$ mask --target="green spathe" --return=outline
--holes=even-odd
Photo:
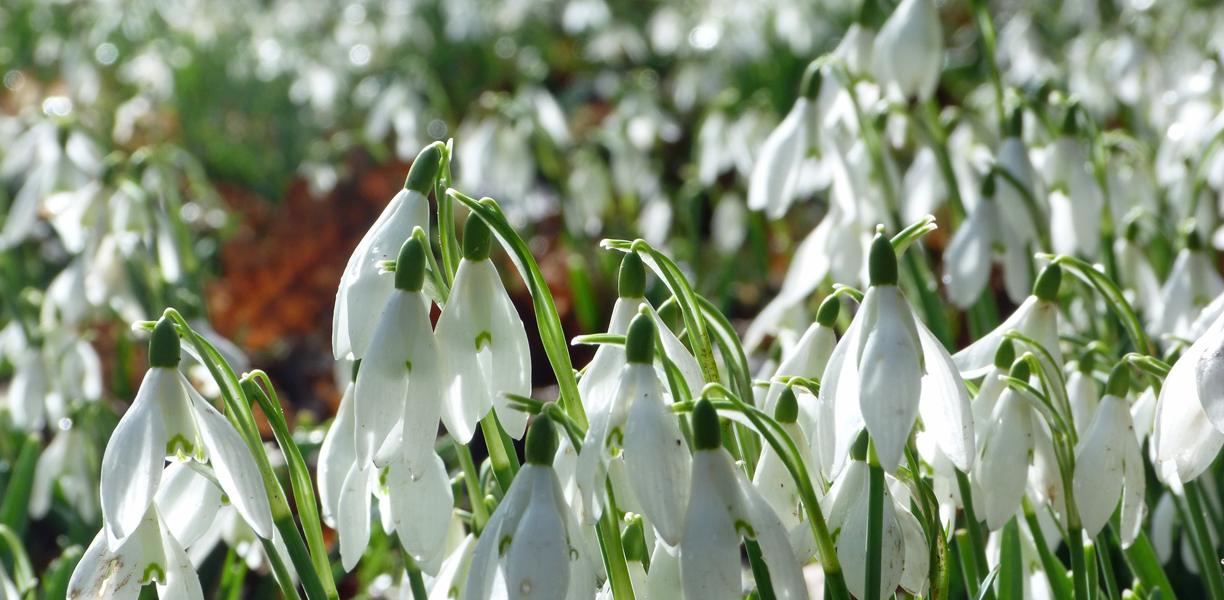
[[[649,364],[653,363],[655,338],[655,326],[649,315],[639,314],[632,320],[627,333],[625,350],[627,363]]]
[[[491,249],[491,234],[487,224],[473,212],[467,218],[464,225],[463,248],[463,257],[470,261],[477,262],[488,259]]]
[[[816,320],[822,326],[828,328],[832,328],[835,324],[840,311],[840,301],[838,297],[834,295],[826,298],[821,304],[818,310]]]
[[[1130,385],[1130,375],[1127,363],[1124,361],[1118,363],[1111,371],[1106,387],[1106,394],[1121,398],[1126,398]]]
[[[1056,300],[1061,281],[1062,272],[1061,268],[1056,264],[1050,264],[1045,267],[1039,275],[1034,285],[1033,294],[1042,300],[1051,302]]]
[[[691,416],[694,444],[695,450],[715,450],[721,447],[722,443],[721,425],[716,410],[708,400],[703,398],[695,404]]]
[[[645,294],[646,273],[642,259],[635,251],[629,251],[622,260],[619,271],[618,294],[620,298],[643,298]]]
[[[535,418],[531,425],[526,437],[525,449],[526,461],[530,464],[552,467],[558,443],[555,431],[555,427],[547,413],[542,413]]]
[[[154,328],[149,346],[149,362],[151,367],[168,368],[177,368],[181,359],[181,352],[178,334],[172,320],[162,317],[158,321]]]
[[[792,388],[788,386],[784,388],[777,401],[774,411],[774,419],[780,423],[787,424],[792,424],[797,422],[798,412],[798,405],[796,396]]]
[[[411,292],[418,292],[423,289],[425,270],[425,258],[424,249],[420,241],[415,237],[410,237],[402,246],[396,262],[395,279],[395,289]]]
[[[896,285],[898,280],[898,267],[896,254],[888,237],[881,233],[877,233],[872,243],[869,254],[869,274],[871,286],[888,285]]]
[[[426,147],[421,151],[413,162],[405,183],[405,189],[416,191],[424,195],[428,194],[436,179],[440,167],[441,157],[441,144],[435,143]]]
[[[1008,375],[1015,379],[1025,382],[1029,381],[1031,373],[1031,368],[1027,360],[1019,360],[1013,364]]]
[[[993,363],[995,367],[1001,370],[1009,370],[1015,360],[1015,351],[1013,341],[1009,338],[1005,338],[1000,344],[995,354]]]

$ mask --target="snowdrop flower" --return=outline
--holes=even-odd
[[[429,582],[428,595],[428,600],[448,600],[452,598],[466,598],[466,583],[469,573],[473,552],[477,539],[473,534],[468,534],[461,540],[444,560],[435,578]]]
[[[996,249],[1003,247],[1007,258],[1005,272],[1023,270],[1027,278],[1028,260],[1026,247],[1006,244],[1003,235],[1002,216],[994,196],[996,184],[993,175],[988,175],[984,182],[981,198],[967,219],[955,232],[947,248],[944,267],[948,282],[946,287],[949,299],[961,308],[968,308],[977,302],[988,283]]]
[[[815,380],[822,380],[827,365],[837,343],[834,327],[840,310],[840,299],[836,296],[831,296],[823,301],[818,310],[816,319],[781,362],[773,373],[773,377],[802,377]],[[809,403],[801,403],[799,416],[802,429],[810,435],[815,434],[817,408]],[[771,382],[762,407],[767,413],[776,410],[776,403],[788,386],[778,382]]]
[[[555,429],[547,414],[540,414],[535,420],[527,437],[525,462],[480,536],[471,560],[466,589],[468,600],[482,600],[493,597],[507,597],[512,600],[527,598],[546,600],[574,600],[591,597],[595,590],[594,569],[579,527],[565,500],[552,465],[557,445]]]
[[[30,432],[42,431],[46,422],[46,408],[47,398],[50,391],[46,367],[41,345],[30,345],[23,352],[14,370],[14,374],[5,398],[5,403],[14,425]]]
[[[875,442],[882,467],[889,472],[895,471],[917,417],[921,411],[926,428],[936,434],[940,447],[957,468],[967,472],[973,464],[974,434],[968,392],[946,349],[917,318],[897,284],[897,257],[888,238],[878,233],[871,247],[869,265],[871,285],[857,314],[828,361],[819,394],[821,417],[819,424],[820,456],[826,474],[835,477],[843,467],[850,446],[859,430],[865,426]]]
[[[150,504],[133,533],[114,549],[108,549],[107,532],[100,531],[82,556],[69,582],[68,598],[124,599],[135,598],[144,585],[156,582],[159,598],[168,599],[203,600],[204,596],[197,574],[181,543],[176,539],[155,505]]]
[[[1121,498],[1121,535],[1123,547],[1129,547],[1139,534],[1146,508],[1144,503],[1145,481],[1142,452],[1133,432],[1134,427],[1126,399],[1129,386],[1128,365],[1120,362],[1111,373],[1105,394],[1087,432],[1081,436],[1075,451],[1075,469],[1073,477],[1073,490],[1086,536],[1095,537],[1109,520]]]
[[[1155,470],[1162,481],[1178,484],[1193,480],[1206,470],[1224,445],[1224,435],[1217,427],[1224,422],[1224,402],[1218,393],[1219,349],[1224,343],[1224,316],[1215,322],[1207,332],[1186,350],[1170,369],[1157,400],[1152,437]]]
[[[867,551],[866,547],[869,505],[869,466],[865,461],[867,450],[865,434],[851,451],[852,459],[836,480],[821,503],[829,530],[838,533],[835,542],[839,560],[843,567],[847,587],[854,597],[863,597]],[[885,476],[891,484],[884,486],[884,497],[882,514],[880,598],[888,597],[899,586],[912,594],[923,595],[926,586],[929,557],[921,525],[905,506],[909,505],[894,495],[891,476]]]
[[[393,198],[353,252],[344,270],[338,290],[333,317],[332,343],[334,356],[338,360],[352,352],[353,358],[362,358],[376,330],[379,312],[391,295],[393,280],[380,276],[378,263],[392,259],[393,255],[413,233],[415,227],[429,228],[429,205],[427,196],[436,178],[442,152],[436,144],[424,148],[414,161],[403,189]]]
[[[1078,129],[1074,119],[1078,108],[1073,107],[1069,109],[1064,125],[1064,132],[1049,148],[1045,157],[1045,168],[1047,183],[1052,192],[1049,197],[1051,245],[1056,253],[1068,255],[1079,254],[1090,260],[1095,259],[1099,251],[1101,218],[1105,205],[1102,191],[1091,171],[1091,167],[1077,134]]]
[[[1061,280],[1061,267],[1051,264],[1044,268],[1034,285],[1033,294],[1027,299],[1001,324],[993,330],[951,357],[962,376],[971,379],[980,377],[990,370],[995,353],[1007,332],[1017,331],[1041,344],[1051,355],[1061,370],[1063,364],[1058,335],[1058,310],[1057,295]]]
[[[1034,445],[1032,408],[1023,396],[1008,387],[1002,391],[986,423],[986,429],[979,444],[978,457],[972,472],[973,478],[982,493],[986,520],[990,530],[1000,530],[1018,511],[1025,491],[1026,477]],[[1026,381],[1029,377],[1028,363],[1022,360],[1012,367],[1010,376]]]
[[[1158,310],[1149,312],[1149,328],[1155,333],[1183,337],[1188,336],[1193,324],[1201,311],[1215,298],[1224,292],[1224,281],[1219,274],[1212,259],[1204,252],[1200,236],[1194,229],[1187,232],[1186,247],[1180,251],[1168,278],[1160,292],[1160,302]]]
[[[803,565],[816,553],[815,538],[807,521],[798,488],[778,453],[767,443],[761,452],[752,483],[777,515],[788,532],[796,558]],[[794,391],[788,387],[784,387],[775,405],[773,412],[775,420],[785,429],[801,453],[805,454],[804,463],[808,470],[807,477],[814,484],[819,500],[821,496],[820,478],[808,450],[808,443],[803,431],[796,422],[801,410]]]
[[[1147,250],[1138,244],[1139,229],[1137,221],[1133,220],[1126,225],[1125,235],[1114,242],[1114,252],[1118,269],[1119,283],[1127,300],[1136,311],[1143,311],[1150,315],[1159,313],[1161,305],[1161,284],[1147,255]]]
[[[352,467],[356,462],[356,437],[354,399],[355,382],[361,364],[361,360],[354,360],[351,368],[352,376],[345,388],[336,416],[321,445],[317,465],[317,481],[322,520],[330,527],[336,528],[339,500],[343,487],[344,481]]]
[[[1030,263],[1032,254],[1040,245],[1039,222],[1048,210],[1043,201],[1044,197],[1030,159],[1028,150],[1021,138],[1023,126],[1023,110],[1017,107],[1004,127],[1004,136],[996,155],[996,167],[1011,177],[999,177],[995,179],[995,197],[1000,217],[1000,233],[1006,252],[1004,277],[1005,288],[1010,299],[1017,303],[1022,302],[1031,289]],[[1037,202],[1036,215],[1026,198],[1026,191]]]
[[[944,61],[943,52],[943,35],[936,6],[932,0],[904,0],[882,26],[875,40],[872,56],[872,69],[876,79],[892,95],[898,96],[904,101],[917,101],[924,102],[931,98],[937,86]]]
[[[441,405],[440,357],[431,326],[429,310],[431,302],[423,292],[425,272],[425,249],[419,239],[411,236],[401,247],[396,264],[393,289],[387,300],[356,378],[353,399],[356,461],[361,470],[372,462],[379,468],[388,465],[397,454],[401,454],[411,472],[418,473],[427,468],[436,438]]]
[[[692,413],[694,447],[690,500],[684,519],[679,566],[684,598],[731,599],[741,598],[740,537],[754,539],[760,546],[764,562],[769,565],[770,578],[777,599],[807,599],[807,592],[800,566],[795,560],[785,527],[768,503],[735,466],[730,454],[722,447],[720,422],[713,405],[703,398],[697,402]]]
[[[664,402],[662,387],[653,365],[655,346],[655,324],[648,315],[640,314],[631,322],[626,338],[625,365],[621,370],[614,399],[599,412],[590,415],[591,422],[579,458],[578,472],[586,475],[578,483],[584,492],[584,505],[589,507],[588,519],[597,518],[602,506],[594,497],[602,494],[608,462],[614,449],[620,449],[624,457],[630,484],[645,516],[649,518],[659,536],[672,547],[679,543],[687,498],[683,486],[675,484],[689,479],[690,455],[675,417]]]
[[[819,131],[817,111],[814,103],[820,91],[823,77],[817,64],[813,63],[806,69],[800,90],[801,94],[786,117],[766,140],[754,165],[749,183],[748,206],[750,210],[764,210],[769,219],[781,218],[795,199],[797,187],[804,162],[810,152],[815,150]]]
[[[61,427],[37,461],[28,509],[31,518],[40,519],[47,515],[51,507],[54,489],[56,484],[68,503],[86,523],[93,523],[99,511],[98,490],[98,468],[95,449],[87,433],[69,423],[66,428]]]
[[[448,300],[437,321],[436,336],[444,368],[442,419],[451,435],[461,443],[467,443],[474,433],[476,425],[492,408],[509,436],[520,439],[526,430],[527,414],[509,408],[508,394],[529,396],[531,392],[530,374],[531,370],[530,352],[523,324],[503,285],[497,269],[489,259],[491,235],[487,225],[473,213],[464,224],[463,253]]]
[[[177,369],[180,358],[179,337],[172,322],[164,317],[155,326],[150,344],[149,359],[150,367],[131,406],[117,425],[104,452],[101,471],[101,501],[108,551],[115,552],[148,517],[149,508],[158,489],[165,459],[209,461],[224,492],[236,508],[261,537],[271,538],[273,529],[270,507],[261,475],[248,447],[230,422],[198,394]]]

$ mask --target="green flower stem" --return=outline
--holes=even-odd
[[[1191,481],[1184,484],[1185,496],[1185,512],[1189,518],[1184,520],[1189,522],[1197,557],[1199,561],[1200,572],[1212,600],[1219,600],[1224,599],[1224,576],[1222,576],[1219,558],[1212,544],[1208,526],[1204,517],[1205,513],[1198,481]]]
[[[471,526],[473,534],[478,537],[489,518],[488,510],[484,503],[484,496],[480,488],[479,473],[476,468],[468,445],[455,443],[455,445],[463,473],[465,484],[472,508],[472,517]]]
[[[1065,574],[1065,567],[1050,550],[1034,509],[1026,494],[1022,499],[1023,510],[1027,524],[1032,535],[1044,570],[1051,587],[1055,600],[1070,600],[1071,594]]]
[[[270,564],[275,580],[286,600],[302,600],[292,576],[286,565],[284,558],[280,554],[272,540],[259,538]],[[307,587],[303,577],[303,586],[306,590],[308,598],[315,600],[311,593],[311,588]],[[280,521],[275,521],[276,527],[282,531],[282,536],[284,535],[282,527],[284,524]],[[309,557],[305,557],[305,565],[310,566]],[[300,568],[295,562],[295,566],[301,574]],[[291,560],[293,560],[293,552],[290,550]],[[291,521],[288,526],[293,527]]]
[[[41,579],[42,588],[39,596],[40,600],[58,600],[62,598],[66,598],[71,575],[82,557],[84,549],[79,545],[73,545],[65,549],[61,555],[51,562]]]
[[[13,583],[18,588],[18,592],[23,595],[35,589],[38,581],[27,552],[18,533],[8,525],[0,524],[0,538],[6,546],[13,561]]]
[[[882,561],[882,542],[884,490],[884,472],[878,461],[873,441],[868,446],[869,479],[868,484],[868,515],[866,548],[867,552],[865,569],[864,600],[880,600],[880,593]]]
[[[1124,556],[1131,570],[1149,593],[1153,590],[1160,589],[1163,599],[1176,600],[1176,596],[1169,580],[1145,532],[1141,530],[1138,536],[1131,546],[1124,550]],[[1111,522],[1109,526],[1111,538],[1117,539],[1116,525]]]
[[[451,183],[451,160],[453,145],[453,139],[444,146],[440,171],[435,188],[435,200],[437,204],[439,228],[439,244],[444,269],[443,274],[448,285],[453,285],[454,276],[457,270],[461,255],[461,251],[455,235],[456,231],[453,200],[446,192]]]
[[[979,578],[990,570],[986,559],[983,534],[980,523],[973,508],[972,491],[968,477],[965,473],[956,470],[957,483],[961,497],[968,536],[969,547]],[[978,579],[974,584],[973,592],[980,593],[982,588],[982,580]],[[993,592],[987,588],[985,598],[994,599]],[[962,554],[964,549],[962,545]]]
[[[168,307],[164,314],[175,322],[180,333],[194,348],[222,391],[226,416],[246,443],[254,458],[262,476],[269,501],[274,524],[281,533],[309,600],[337,600],[338,596],[330,570],[320,573],[315,568],[285,497],[284,492],[271,466],[256,425],[249,401],[232,369],[213,346],[193,331],[177,310]],[[285,569],[285,577],[278,576],[278,583],[288,598],[296,597],[296,591]],[[275,568],[278,554],[271,541],[260,538]]]
[[[886,165],[883,144],[878,131],[872,126],[873,121],[863,109],[858,97],[853,76],[844,62],[837,61],[834,70],[852,103],[863,141],[871,159],[882,189],[889,214],[899,223],[899,214],[900,207],[897,194],[895,190]]]
[[[1041,248],[1049,248],[1050,246],[1048,222],[1044,212],[1030,188],[1022,183],[1015,175],[1005,168],[995,168],[991,172],[1004,181],[1019,193],[1023,202],[1037,229]]]
[[[584,407],[581,401],[568,350],[566,337],[561,325],[560,318],[546,282],[530,250],[504,216],[493,200],[477,201],[453,189],[448,189],[446,195],[460,201],[484,220],[514,261],[532,296],[535,314],[543,346],[557,379],[561,402],[567,413],[585,428],[588,423]]]
[[[413,230],[413,237],[418,239],[426,250],[425,254],[427,261],[428,269],[427,273],[442,301],[440,304],[444,305],[449,296],[450,290],[450,286],[440,271],[433,252],[432,247],[427,235],[423,229],[418,226]]]
[[[966,213],[953,166],[947,142],[947,134],[940,120],[938,109],[932,97],[921,104],[922,113],[920,117],[911,113],[913,120],[919,125],[918,129],[926,134],[930,146],[934,151],[939,168],[946,184],[951,218],[953,227],[959,227],[966,217]]]
[[[402,555],[405,562],[405,568],[411,591],[413,600],[426,600],[428,597],[421,570],[410,554],[401,547]]]
[[[1084,548],[1082,527],[1077,523],[1068,527],[1067,539],[1072,564],[1074,595],[1075,600],[1089,600],[1089,580]]]
[[[967,594],[971,594],[976,590],[983,590],[981,575],[978,570],[977,563],[974,557],[974,551],[970,533],[964,529],[957,529],[954,534],[956,546],[961,568],[962,578]]]
[[[998,118],[1000,123],[1004,122],[1006,116],[1003,104],[1004,100],[1004,92],[995,56],[995,52],[997,37],[995,28],[985,0],[972,0],[970,4],[977,19],[982,43],[982,59],[985,64],[996,98],[995,104]]]
[[[10,466],[11,470],[3,501],[0,505],[0,524],[5,525],[20,536],[25,534],[28,523],[28,507],[37,463],[42,450],[41,436],[37,434],[30,434],[25,437],[15,463]]]
[[[1089,600],[1097,600],[1099,596],[1099,580],[1098,563],[1096,558],[1097,554],[1097,549],[1095,543],[1091,540],[1084,542],[1084,548],[1089,596]]]
[[[1104,581],[1109,600],[1122,600],[1118,589],[1116,577],[1113,568],[1111,547],[1114,545],[1110,543],[1108,533],[1103,531],[1097,537],[1097,554],[1101,571]]]
[[[299,518],[314,565],[319,572],[330,572],[330,562],[322,531],[322,526],[318,511],[318,505],[308,467],[289,429],[276,392],[267,374],[261,370],[256,370],[240,379],[240,384],[248,397],[256,400],[267,418],[276,439],[285,457]],[[261,380],[267,393],[256,383],[255,379]]]
[[[1137,352],[1152,356],[1156,356],[1156,350],[1145,333],[1141,322],[1131,306],[1115,283],[1106,276],[1082,260],[1063,255],[1052,257],[1052,263],[1066,267],[1097,290],[1103,297],[1123,324]]]
[[[767,564],[765,562],[758,542],[751,539],[745,539],[744,544],[756,585],[756,592],[759,600],[777,600],[773,587]]]
[[[751,381],[748,363],[737,333],[723,315],[706,299],[699,295],[695,295],[702,317],[708,325],[712,340],[718,347],[732,384],[741,398],[747,398],[750,404],[752,400]],[[759,442],[748,427],[741,423],[733,423],[733,429],[747,475],[750,479],[754,476],[757,463],[761,453]]]
[[[232,557],[236,558],[236,552],[229,552],[226,558],[227,563],[223,570],[223,578],[221,588],[226,591],[223,596],[220,592],[218,595],[228,600],[240,600],[246,578],[248,571],[248,566],[245,560],[231,560]]]
[[[494,410],[490,410],[480,422],[481,430],[495,477],[503,494],[508,490],[519,469],[518,457],[513,445],[506,442],[509,438],[502,427]]]
[[[1023,559],[1021,555],[1019,526],[1015,516],[1003,527],[1001,543],[998,596],[999,600],[1024,600],[1024,576]]]
[[[796,484],[817,544],[819,560],[825,575],[826,592],[835,600],[850,600],[850,596],[831,535],[829,531],[801,453],[787,432],[771,417],[759,409],[746,404],[722,384],[710,383],[702,392],[701,396],[708,398],[710,393],[721,393],[732,408],[747,417],[776,452]],[[715,399],[710,399],[716,408],[723,408],[725,402]]]
[[[604,509],[596,528],[600,545],[613,594],[614,600],[635,600],[635,595],[621,539],[621,532],[617,522],[619,514],[616,507],[615,496],[610,481],[605,479],[608,502]]]

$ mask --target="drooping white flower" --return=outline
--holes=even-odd
[[[1006,135],[1000,144],[996,158],[998,168],[1011,177],[1000,176],[995,179],[995,196],[1001,220],[1000,234],[1007,250],[1005,264],[1005,288],[1010,299],[1017,303],[1022,302],[1032,287],[1029,266],[1031,255],[1039,249],[1038,219],[1044,218],[1048,209],[1042,201],[1044,197],[1024,143],[1020,138],[1022,126],[1022,114],[1018,109],[1009,120]],[[1026,196],[1031,197],[1038,206],[1031,206]]]
[[[1129,381],[1126,363],[1120,363],[1111,374],[1105,395],[1086,433],[1082,434],[1075,450],[1075,471],[1073,477],[1073,490],[1086,536],[1095,537],[1109,520],[1121,497],[1121,513],[1120,531],[1123,548],[1130,547],[1139,533],[1146,508],[1144,503],[1145,481],[1142,452],[1133,432],[1134,427],[1126,400]]]
[[[493,409],[506,432],[515,439],[521,438],[526,430],[527,414],[509,408],[508,394],[530,396],[531,361],[526,333],[522,322],[502,283],[496,268],[489,259],[491,235],[485,222],[473,213],[465,223],[463,244],[464,256],[459,265],[449,298],[438,319],[436,337],[444,370],[442,419],[451,435],[461,443],[467,443],[474,433],[477,423]]]
[[[42,519],[50,511],[54,489],[56,484],[68,503],[86,523],[92,523],[100,510],[98,496],[98,464],[93,443],[80,427],[75,427],[69,422],[60,425],[55,436],[39,458],[35,471],[28,508],[31,518]]]
[[[441,408],[441,361],[429,314],[430,301],[423,292],[426,250],[415,236],[404,243],[398,256],[393,289],[387,300],[356,378],[353,396],[356,459],[358,467],[363,470],[372,462],[380,468],[387,465],[398,455],[402,456],[412,473],[428,468],[436,437]]]
[[[1009,388],[1002,391],[986,423],[986,429],[978,445],[978,457],[972,472],[977,491],[981,491],[986,521],[991,530],[999,530],[1015,515],[1021,504],[1034,445],[1032,409],[1027,400],[1017,392]],[[1012,370],[1012,376],[1028,381],[1028,364],[1020,361]]]
[[[1041,344],[1052,356],[1058,368],[1062,369],[1063,361],[1058,338],[1058,311],[1057,294],[1061,279],[1061,268],[1056,265],[1049,265],[1042,272],[1034,286],[1033,295],[1026,299],[1001,325],[957,353],[952,358],[963,377],[972,379],[984,375],[991,367],[994,356],[1006,332],[1017,331]]]
[[[644,314],[635,317],[628,329],[625,353],[626,365],[621,369],[615,396],[600,411],[589,415],[590,422],[577,468],[588,520],[598,518],[602,511],[602,502],[599,498],[603,493],[609,461],[614,450],[619,449],[623,453],[630,484],[645,516],[649,518],[660,536],[672,547],[679,543],[687,498],[684,486],[675,484],[688,479],[691,459],[675,416],[664,403],[662,387],[653,366],[656,328],[650,317]]]
[[[356,358],[362,358],[375,333],[380,312],[393,290],[392,278],[380,276],[378,263],[392,259],[417,226],[429,231],[429,205],[427,196],[438,171],[441,153],[437,145],[429,145],[416,157],[404,188],[388,204],[373,226],[367,232],[349,259],[339,285],[333,318],[332,345],[335,358],[340,359],[351,353]]]
[[[796,198],[798,185],[805,159],[816,146],[819,131],[817,110],[814,103],[821,90],[822,73],[814,63],[805,72],[800,95],[787,116],[767,138],[754,165],[749,182],[748,207],[752,210],[763,210],[770,219],[781,218]]]
[[[805,513],[798,487],[779,454],[769,445],[765,445],[758,460],[752,483],[777,515],[788,532],[796,559],[803,565],[816,553],[815,539]],[[805,434],[797,422],[801,409],[795,393],[791,388],[785,386],[773,409],[774,418],[786,431],[803,457],[807,471],[806,476],[813,485],[818,500],[824,496],[817,463],[813,460]]]
[[[835,477],[841,470],[857,433],[865,426],[875,442],[882,467],[892,473],[900,462],[906,441],[920,412],[927,430],[934,432],[941,448],[958,468],[967,472],[973,464],[974,431],[968,392],[946,349],[918,319],[897,285],[897,260],[890,241],[878,234],[871,248],[870,269],[872,283],[855,318],[836,347],[826,367],[819,395],[821,417],[818,421],[821,464],[828,476]]]
[[[716,411],[706,399],[698,400],[692,414],[694,446],[690,499],[684,521],[679,564],[680,577],[684,598],[733,599],[741,598],[740,565],[740,537],[755,540],[760,546],[763,560],[769,567],[770,578],[777,599],[800,600],[807,598],[806,586],[798,563],[795,559],[786,529],[769,504],[735,466],[729,453],[722,447],[720,426]]]
[[[1193,480],[1205,471],[1224,445],[1224,436],[1214,423],[1224,422],[1224,412],[1218,395],[1203,397],[1201,392],[1214,390],[1210,384],[1206,389],[1199,382],[1198,372],[1206,370],[1210,382],[1214,368],[1200,366],[1200,361],[1216,352],[1224,338],[1224,316],[1216,321],[1206,333],[1189,347],[1173,365],[1166,378],[1157,401],[1152,437],[1155,469],[1160,480],[1178,485]]]
[[[1099,252],[1100,240],[1101,215],[1105,207],[1103,193],[1094,176],[1080,140],[1076,137],[1074,127],[1070,127],[1067,132],[1058,138],[1047,151],[1044,163],[1046,182],[1051,192],[1049,196],[1051,245],[1056,253],[1068,255],[1081,255],[1090,260],[1095,259]],[[1075,109],[1071,109],[1066,123],[1073,124]]]
[[[101,502],[108,548],[115,552],[145,518],[160,483],[166,457],[210,462],[223,490],[240,513],[262,537],[271,538],[273,529],[270,507],[262,477],[248,447],[230,422],[198,394],[177,369],[180,355],[178,335],[171,321],[163,317],[155,327],[150,345],[150,368],[131,406],[115,428],[103,456],[101,472]]]
[[[883,25],[875,40],[872,56],[872,70],[878,82],[887,89],[889,94],[897,95],[904,101],[916,100],[924,102],[932,97],[937,86],[944,61],[943,36],[937,8],[932,0],[903,0]]]
[[[46,421],[46,407],[49,384],[41,346],[29,346],[23,353],[14,370],[14,374],[5,398],[5,405],[15,425],[29,432],[40,431],[44,428]]]
[[[160,515],[156,506],[151,504],[130,536],[114,549],[108,549],[107,531],[100,531],[82,556],[69,582],[68,598],[95,598],[99,600],[136,598],[144,585],[156,583],[159,597],[165,599],[204,600],[203,591],[193,565],[180,543],[171,533],[169,526]]]
[[[948,281],[946,288],[950,299],[959,307],[966,308],[977,302],[989,280],[995,249],[1003,245],[1000,221],[1001,216],[996,202],[992,195],[985,193],[968,218],[953,235],[946,252],[944,268]],[[1027,273],[1027,263],[1024,268]]]
[[[1100,401],[1095,379],[1092,373],[1095,361],[1091,352],[1085,354],[1079,362],[1076,369],[1068,376],[1066,385],[1067,395],[1071,410],[1071,416],[1077,436],[1081,438],[1085,435],[1097,411]]]
[[[1167,280],[1161,289],[1159,309],[1148,313],[1148,328],[1155,333],[1185,338],[1189,336],[1192,326],[1202,310],[1224,292],[1224,282],[1212,261],[1203,250],[1200,237],[1194,230],[1187,234],[1186,247],[1179,253]]]
[[[466,587],[466,599],[483,600],[494,597],[504,597],[513,600],[529,598],[543,600],[576,600],[593,596],[595,589],[594,569],[578,524],[566,503],[552,465],[557,445],[554,428],[549,417],[544,413],[536,418],[527,439],[527,463],[522,467],[480,536],[472,556]]]
[[[1138,231],[1137,223],[1133,221],[1127,225],[1125,235],[1114,242],[1114,250],[1118,272],[1119,283],[1127,300],[1136,311],[1142,311],[1150,315],[1161,312],[1161,285],[1145,249],[1137,243]]]

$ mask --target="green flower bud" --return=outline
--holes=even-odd
[[[162,316],[155,325],[149,345],[149,362],[151,367],[168,368],[177,368],[181,359],[181,351],[179,337],[172,320]]]
[[[869,277],[871,286],[884,285],[896,285],[898,280],[898,267],[896,254],[888,237],[881,233],[877,233],[872,243],[869,253]]]
[[[463,246],[463,256],[468,260],[474,262],[485,260],[489,257],[491,249],[491,234],[486,222],[473,212],[467,218],[464,225]]]
[[[1126,224],[1125,233],[1125,239],[1132,242],[1136,242],[1141,230],[1137,219],[1132,219]]]
[[[619,271],[618,291],[620,298],[644,298],[646,285],[646,275],[643,262],[638,252],[630,251],[623,257]]]
[[[823,75],[817,62],[813,61],[806,69],[803,76],[800,88],[801,96],[810,100],[814,100],[819,96],[823,81]]]
[[[715,450],[721,447],[722,443],[721,425],[716,411],[712,404],[705,398],[698,400],[692,411],[691,418],[695,450]]]
[[[836,296],[829,296],[821,304],[818,310],[816,320],[821,326],[828,328],[832,328],[835,324],[840,311],[840,299]]]
[[[629,523],[622,534],[622,543],[626,559],[630,561],[642,562],[643,558],[647,555],[644,536],[642,518],[636,515]]]
[[[1002,127],[1004,137],[1020,137],[1023,131],[1023,105],[1017,104],[1012,110],[1008,117],[1004,122]]]
[[[426,196],[434,184],[440,167],[441,157],[441,144],[435,143],[426,147],[421,151],[413,162],[405,183],[405,189],[416,191]]]
[[[1026,382],[1028,382],[1031,375],[1031,368],[1027,360],[1017,360],[1011,367],[1009,374],[1010,377]]]
[[[1042,271],[1035,282],[1033,292],[1039,299],[1052,302],[1056,300],[1061,281],[1061,267],[1055,264],[1049,264]]]
[[[994,366],[1001,370],[1009,370],[1015,360],[1015,351],[1013,341],[1009,338],[1005,338],[998,347],[994,356]]]
[[[777,401],[774,412],[774,419],[780,423],[787,424],[792,424],[797,422],[798,410],[798,405],[796,395],[790,386],[784,388]]]
[[[1192,251],[1201,251],[1203,248],[1202,239],[1196,227],[1189,227],[1186,233],[1186,249]]]
[[[1130,374],[1128,365],[1124,362],[1119,362],[1112,370],[1108,379],[1106,387],[1106,394],[1115,396],[1119,398],[1125,398],[1130,388]]]
[[[426,260],[422,243],[415,237],[409,237],[402,246],[396,262],[395,279],[395,285],[396,289],[412,292],[418,292],[423,289]]]
[[[530,464],[552,467],[553,462],[558,445],[558,441],[556,436],[555,427],[547,413],[542,413],[533,420],[528,432],[525,447],[526,461]]]
[[[850,459],[862,462],[867,460],[867,456],[869,445],[869,436],[865,428],[857,436],[850,450]]]
[[[995,182],[996,175],[993,170],[989,172],[983,180],[980,189],[980,194],[982,198],[992,198],[995,196],[996,186],[996,180]]]
[[[631,322],[626,337],[626,359],[628,363],[650,364],[653,362],[655,345],[655,326],[652,319],[647,314],[638,314]]]
[[[1067,108],[1062,125],[1062,134],[1066,136],[1073,136],[1077,135],[1079,128],[1078,122],[1076,117],[1079,107],[1078,103],[1070,103]]]
[[[1080,358],[1078,368],[1079,371],[1086,374],[1091,374],[1095,369],[1095,365],[1096,359],[1095,352],[1089,350]]]

